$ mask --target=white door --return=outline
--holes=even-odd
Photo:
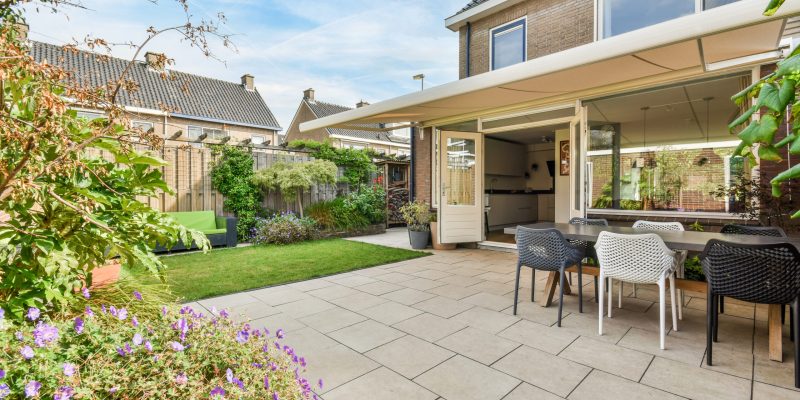
[[[483,220],[484,216],[483,193],[483,136],[479,133],[442,131],[440,135],[439,154],[440,177],[438,223],[440,239],[441,243],[457,243],[478,242],[483,240]]]
[[[570,124],[570,185],[569,189],[570,193],[570,218],[586,216],[587,168],[586,162],[587,132],[588,133],[585,107],[579,107],[577,112]]]

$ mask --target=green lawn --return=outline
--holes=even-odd
[[[387,247],[339,239],[328,239],[281,246],[267,245],[213,250],[206,254],[198,252],[184,255],[164,256],[163,260],[168,267],[164,274],[174,294],[183,300],[188,301],[238,292],[244,290],[293,282],[425,256],[429,253]],[[159,280],[142,268],[134,268],[127,272],[144,283],[155,283]]]

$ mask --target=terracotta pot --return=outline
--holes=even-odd
[[[118,261],[113,260],[102,266],[92,270],[92,283],[91,288],[95,288],[113,283],[119,280],[121,265]]]
[[[430,222],[433,249],[438,250],[452,250],[456,249],[456,244],[443,244],[439,242],[438,237],[438,222]]]

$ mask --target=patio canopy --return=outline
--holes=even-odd
[[[775,60],[781,57],[780,43],[788,17],[800,14],[800,1],[787,1],[775,16],[765,17],[762,13],[768,0],[744,0],[732,4],[672,20],[507,67],[326,117],[302,123],[299,130],[306,131],[331,127],[345,127],[366,123],[428,122],[510,107],[524,103],[562,99],[573,100],[594,90],[599,94],[610,87],[671,74],[685,78]]]

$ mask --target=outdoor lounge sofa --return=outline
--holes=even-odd
[[[213,246],[235,247],[237,244],[237,228],[236,230],[237,219],[233,217],[216,216],[213,211],[193,211],[191,212],[168,212],[166,214],[175,219],[179,223],[188,228],[197,230],[205,234]],[[158,252],[180,250],[186,250],[187,248],[183,243],[179,242],[169,250],[162,245],[158,245],[154,251]],[[190,248],[196,248],[196,244],[193,242]]]

